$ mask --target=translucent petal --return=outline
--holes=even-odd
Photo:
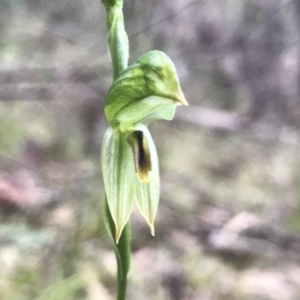
[[[126,140],[126,136],[119,131],[109,127],[105,134],[102,147],[101,160],[103,177],[108,204],[110,211],[116,227],[116,242],[118,242],[124,227],[128,221],[132,210],[134,195],[134,187],[133,185],[135,181],[134,167],[131,150]]]
[[[142,130],[144,135],[147,140],[151,159],[151,163],[152,169],[149,176],[149,183],[143,183],[136,176],[135,190],[135,194],[137,203],[140,211],[143,216],[146,220],[150,228],[152,236],[154,233],[154,221],[157,211],[159,202],[160,192],[160,185],[159,166],[157,154],[154,142],[150,133],[147,127],[139,127],[138,130]]]
[[[171,99],[155,96],[150,96],[138,101],[134,102],[121,110],[115,117],[114,122],[117,123],[121,131],[126,131],[130,130],[133,124],[140,123],[147,125],[152,121],[161,119],[168,120],[172,120],[174,116],[175,110],[178,104],[178,103]]]

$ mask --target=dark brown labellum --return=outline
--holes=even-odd
[[[151,162],[151,158],[148,143],[146,138],[141,130],[137,130],[129,134],[127,138],[127,141],[132,150],[133,154],[135,169],[136,172],[138,177],[142,182],[146,183],[150,182],[149,174],[152,168]]]

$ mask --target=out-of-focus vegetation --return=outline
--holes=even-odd
[[[151,49],[164,50],[173,60],[178,70],[183,89],[190,106],[179,111],[173,123],[161,122],[151,127],[161,161],[162,193],[156,224],[156,237],[151,237],[139,214],[135,214],[132,223],[132,245],[133,253],[128,299],[217,299],[295,300],[300,298],[300,33],[300,2],[296,0],[185,1],[181,0],[125,1],[124,14],[131,47],[131,62]],[[0,300],[115,299],[115,260],[110,239],[107,235],[102,220],[103,187],[99,163],[101,140],[107,124],[103,115],[103,103],[111,82],[111,69],[106,48],[105,14],[99,0],[59,0],[8,0],[0,2],[0,227]]]

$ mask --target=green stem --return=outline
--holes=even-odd
[[[120,73],[127,68],[128,64],[129,51],[128,38],[124,26],[122,7],[114,7],[106,10],[107,20],[107,25],[109,32],[108,42],[109,50],[113,68],[113,75],[114,81]]]
[[[130,245],[130,225],[128,222],[122,232],[118,245],[115,241],[115,225],[110,212],[107,201],[107,199],[105,196],[105,201],[104,214],[106,227],[114,243],[115,252],[116,256],[117,263],[118,279],[118,295],[117,300],[126,300],[127,276],[130,266],[130,256],[131,252]]]
[[[120,300],[125,300],[126,298],[127,280],[127,276],[130,266],[130,256],[131,252],[130,245],[130,227],[129,223],[127,223],[123,231],[118,245],[117,246],[119,254],[120,260],[119,262],[118,260],[118,295],[117,299]]]
[[[124,26],[123,13],[122,8],[123,4],[123,0],[101,0],[106,9],[107,26],[109,34],[108,41],[108,46],[113,68],[113,76],[114,81],[122,71],[126,69],[128,65],[129,49],[128,38]],[[107,229],[113,240],[117,262],[118,274],[118,293],[117,300],[126,300],[127,276],[130,266],[130,256],[131,252],[130,245],[130,226],[128,222],[123,230],[118,245],[115,241],[115,225],[110,212],[107,201],[107,197],[105,195],[105,203],[104,216]]]

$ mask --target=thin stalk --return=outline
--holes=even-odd
[[[123,13],[122,9],[123,5],[123,0],[101,0],[106,9],[107,28],[109,33],[108,42],[108,47],[113,69],[113,79],[115,80],[121,72],[127,68],[128,64],[129,51],[128,38],[124,26]],[[130,245],[130,226],[128,222],[123,230],[118,245],[115,241],[115,225],[108,206],[106,194],[105,197],[105,203],[104,216],[107,229],[114,243],[115,252],[117,261],[118,281],[118,287],[117,300],[126,300],[127,276],[130,266],[130,256],[131,252]]]
[[[108,44],[109,50],[110,55],[113,68],[113,75],[114,81],[121,72],[127,68],[128,64],[129,51],[128,38],[124,27],[124,23],[122,7],[117,6],[106,10],[107,22],[107,26],[109,30]]]
[[[108,205],[106,195],[105,197],[105,201],[104,214],[106,227],[114,243],[115,252],[117,263],[117,273],[118,287],[117,300],[126,300],[127,279],[127,275],[130,268],[130,259],[131,255],[130,240],[131,233],[130,229],[130,225],[128,222],[122,232],[118,245],[115,241],[115,225],[110,212]]]

